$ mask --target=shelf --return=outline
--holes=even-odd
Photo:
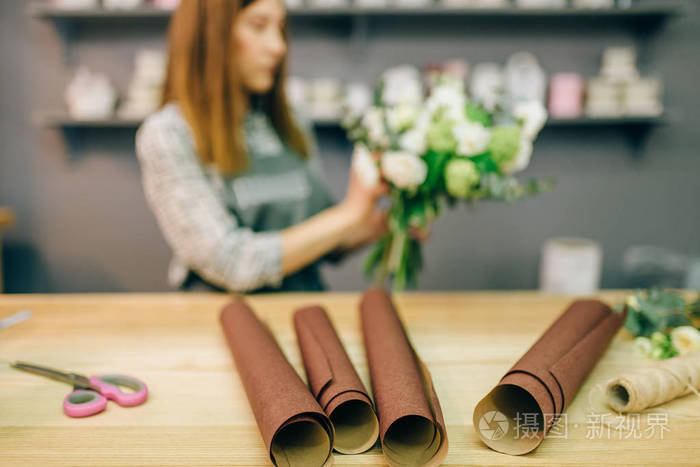
[[[111,10],[103,8],[81,9],[67,9],[54,7],[50,5],[35,4],[29,7],[29,12],[31,16],[38,18],[56,20],[83,20],[106,19],[150,18],[169,18],[172,14],[171,10],[151,8],[140,8]]]
[[[116,128],[135,129],[142,124],[143,119],[120,119],[115,117],[107,119],[76,119],[72,118],[66,114],[59,112],[44,112],[37,115],[37,120],[40,125],[47,127],[72,128]]]
[[[73,129],[105,129],[109,128],[122,129],[135,129],[139,127],[143,121],[142,119],[121,119],[116,117],[107,119],[75,119],[64,113],[60,112],[43,112],[38,114],[36,120],[39,125],[46,127]],[[318,128],[340,128],[340,121],[337,119],[315,119],[312,124]]]
[[[630,117],[607,117],[603,118],[583,117],[572,119],[549,119],[546,125],[548,127],[583,127],[606,126],[629,126],[662,125],[667,123],[665,116],[637,117],[628,116]]]
[[[135,129],[142,123],[142,119],[123,119],[113,118],[101,120],[78,120],[61,113],[47,113],[38,115],[38,122],[45,127],[88,129],[113,128]],[[660,116],[658,117],[632,117],[598,118],[585,117],[573,119],[551,119],[547,121],[546,127],[588,127],[605,126],[609,127],[644,126],[662,125],[666,123],[666,117]],[[340,121],[333,119],[318,119],[313,121],[316,128],[340,128]]]
[[[341,128],[340,119],[334,118],[315,118],[311,120],[315,128]]]
[[[366,8],[354,7],[332,8],[296,8],[287,10],[290,17],[357,16],[459,16],[497,19],[507,17],[528,18],[570,18],[593,19],[597,18],[642,19],[658,20],[677,15],[682,12],[682,5],[666,1],[658,5],[623,8],[601,9],[576,9],[572,8],[556,9],[529,9],[507,8],[495,9],[446,7],[438,5],[420,8]],[[31,15],[38,18],[61,21],[124,19],[167,19],[172,15],[172,11],[152,8],[109,10],[103,8],[70,10],[57,8],[44,4],[34,4],[29,9]]]

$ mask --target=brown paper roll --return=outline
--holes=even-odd
[[[286,467],[301,466],[320,466],[332,463],[333,428],[328,418],[295,371],[287,361],[270,332],[242,299],[236,298],[222,310],[220,318],[222,327],[259,428],[273,464]]]
[[[367,391],[356,372],[331,322],[324,309],[318,306],[313,306],[297,310],[294,315],[294,324],[300,349],[311,391],[331,420],[335,430],[334,447],[338,452],[346,454],[355,454],[363,452],[372,447],[378,438],[378,421],[370,398]]]
[[[559,416],[564,412],[624,321],[625,313],[615,313],[605,303],[595,300],[577,300],[569,307],[507,373],[493,390],[478,403],[473,415],[474,427],[480,437],[490,448],[503,453],[514,455],[526,454],[537,448]]]
[[[439,465],[447,455],[448,441],[441,408],[428,370],[420,360],[409,341],[401,322],[387,292],[379,288],[373,288],[364,293],[360,307],[362,326],[373,391],[379,417],[380,437],[385,457],[390,465]]]

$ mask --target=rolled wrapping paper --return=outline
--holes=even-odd
[[[301,353],[308,380],[312,393],[332,422],[335,434],[333,447],[339,452],[345,454],[355,454],[363,452],[372,447],[378,438],[378,421],[369,395],[353,366],[331,322],[324,309],[318,306],[313,306],[297,310],[294,315],[294,324]]]
[[[285,358],[270,332],[242,299],[238,298],[222,309],[220,318],[222,327],[259,428],[273,464],[285,467],[304,466],[319,466],[332,464],[333,429],[330,421],[301,379]]]
[[[615,313],[605,303],[595,300],[578,300],[573,303],[506,374],[492,391],[477,404],[473,416],[474,429],[486,445],[495,450],[509,455],[521,455],[530,452],[538,447],[551,427],[573,399],[589,373],[596,364],[624,321],[625,313]],[[528,418],[527,436],[523,436],[520,424]]]
[[[360,307],[363,335],[370,372],[372,387],[379,418],[380,439],[385,457],[390,465],[435,466],[443,462],[448,450],[448,440],[441,408],[428,371],[415,352],[406,334],[388,293],[381,288],[373,288],[364,293]]]
[[[695,352],[684,356],[677,357],[664,361],[655,366],[620,375],[607,383],[606,392],[608,405],[614,410],[621,413],[640,412],[700,390],[700,352]]]

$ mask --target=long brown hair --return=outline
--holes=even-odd
[[[171,20],[169,31],[169,48],[167,74],[163,95],[162,106],[176,100],[193,132],[201,162],[205,164],[214,164],[220,172],[227,174],[237,174],[247,167],[248,157],[244,139],[243,127],[245,104],[240,82],[233,72],[232,31],[235,15],[256,0],[182,0]],[[286,56],[278,68],[272,89],[261,97],[263,110],[267,113],[275,129],[288,146],[305,159],[309,155],[308,143],[292,117],[285,94],[285,80],[287,61]]]

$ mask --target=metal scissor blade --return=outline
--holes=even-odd
[[[75,373],[66,373],[55,369],[23,362],[16,362],[10,365],[17,369],[62,382],[85,389],[94,389],[86,377]]]

